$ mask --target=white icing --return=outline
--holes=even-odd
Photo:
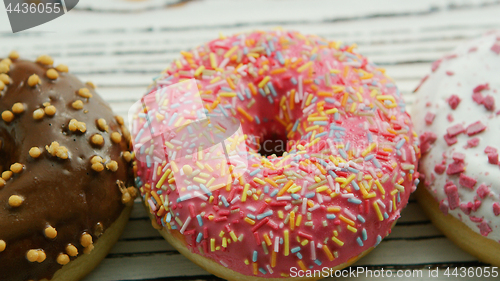
[[[479,223],[472,221],[470,216],[481,218],[491,227],[491,231],[486,237],[500,242],[500,216],[495,216],[493,209],[493,203],[499,202],[500,186],[500,166],[488,163],[488,157],[484,151],[487,146],[491,146],[500,150],[500,115],[495,115],[500,109],[500,56],[490,49],[497,41],[500,46],[500,32],[493,33],[462,45],[455,49],[450,55],[457,55],[456,58],[445,57],[437,69],[430,74],[428,78],[417,91],[418,96],[417,101],[412,108],[412,116],[416,132],[420,135],[428,130],[437,134],[437,139],[429,151],[421,158],[420,171],[426,176],[426,180],[432,182],[427,187],[438,201],[448,203],[448,198],[444,190],[444,186],[447,180],[451,180],[457,186],[461,204],[477,200],[483,201],[481,205],[476,211],[472,211],[469,216],[459,208],[449,211],[449,213],[460,220],[477,233],[480,233]],[[459,175],[437,174],[434,170],[435,165],[441,163],[443,153],[447,156],[446,167],[454,161],[451,157],[454,152],[459,152],[465,154],[466,175],[475,178],[477,182],[472,190],[459,184]],[[458,135],[456,144],[448,146],[443,137],[447,133],[446,129],[461,122],[465,128],[476,121],[480,121],[487,126],[486,130],[470,137],[465,133]],[[496,106],[492,111],[488,111],[485,107],[472,100],[473,89],[479,85],[489,83],[489,89],[481,92],[484,97],[490,95],[494,97]],[[485,183],[490,188],[490,194],[482,200],[477,194],[477,190],[481,183]],[[457,95],[461,100],[457,108],[453,111],[447,100],[452,94]],[[480,141],[477,147],[464,149],[468,140],[474,137],[478,137]],[[424,119],[428,111],[437,115],[431,125],[427,125]],[[447,118],[448,114],[452,115],[454,119],[451,123]],[[431,181],[432,173],[435,177],[435,181]],[[471,48],[478,48],[471,52]],[[450,70],[454,75],[449,75]],[[427,106],[430,101],[431,105]]]

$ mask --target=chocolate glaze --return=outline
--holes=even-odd
[[[130,174],[131,165],[122,158],[122,152],[129,149],[127,138],[123,137],[120,143],[113,143],[110,138],[112,132],[122,132],[121,127],[116,121],[109,105],[88,86],[69,73],[59,73],[59,78],[53,81],[46,77],[46,72],[50,67],[37,63],[14,59],[8,74],[11,78],[11,83],[1,92],[0,103],[0,112],[11,110],[13,103],[20,102],[24,104],[26,110],[20,114],[16,114],[13,121],[8,123],[0,119],[0,173],[9,169],[11,164],[18,162],[24,164],[24,171],[18,174],[14,174],[0,190],[0,239],[6,242],[6,249],[0,253],[0,280],[39,280],[45,278],[50,279],[56,271],[63,267],[55,261],[60,253],[66,253],[65,247],[70,243],[78,248],[79,255],[83,255],[84,249],[80,243],[81,235],[86,232],[92,235],[94,242],[118,217],[125,206],[121,201],[122,194],[116,180],[122,180],[127,187],[132,185]],[[104,159],[118,161],[119,169],[115,172],[105,169],[101,172],[92,171],[90,160],[96,154]],[[51,155],[44,148],[55,141],[69,150],[69,159],[61,159]],[[57,113],[39,120],[33,119],[33,111],[42,107],[47,102],[56,107]],[[46,259],[41,263],[27,261],[26,254],[29,249],[39,249],[45,251]],[[86,123],[86,133],[72,132],[68,129],[68,123],[73,118]],[[21,195],[25,200],[20,207],[12,208],[8,203],[10,195]],[[90,137],[98,132],[104,139],[104,145],[100,147],[92,146],[89,141]],[[49,225],[57,229],[57,237],[53,239],[45,238],[44,229]],[[42,149],[42,154],[36,159],[30,157],[28,151],[33,145]],[[104,117],[109,127],[108,132],[99,131],[96,120]],[[37,74],[42,82],[34,87],[29,86],[27,80],[33,74]],[[94,97],[87,99],[78,95],[78,90],[86,86]],[[78,99],[84,102],[83,110],[75,110],[71,104]]]

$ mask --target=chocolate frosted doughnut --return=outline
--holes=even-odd
[[[19,59],[18,53],[12,52],[9,57],[0,62],[0,110],[2,119],[0,123],[0,244],[0,280],[74,280],[82,278],[105,256],[122,231],[129,214],[135,191],[132,186],[129,144],[129,134],[120,117],[114,116],[108,104],[95,93],[93,83],[84,84],[68,72],[68,67],[64,65],[53,66],[53,60],[48,56],[41,56],[34,62]]]

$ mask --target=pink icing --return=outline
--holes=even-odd
[[[157,223],[172,233],[184,237],[186,246],[192,251],[243,274],[277,278],[287,276],[291,267],[320,269],[325,266],[333,267],[343,263],[376,245],[390,232],[390,228],[406,204],[418,178],[416,171],[419,152],[409,115],[404,112],[404,103],[396,87],[381,69],[353,51],[353,47],[294,32],[277,31],[246,33],[214,40],[189,52],[168,67],[149,90],[152,99],[166,87],[186,79],[195,78],[207,114],[224,114],[241,122],[241,129],[246,136],[247,168],[226,185],[207,194],[183,200],[179,191],[195,185],[188,176],[173,179],[167,174],[168,184],[159,181],[172,167],[168,159],[156,166],[140,155],[141,151],[137,150],[137,178],[143,198],[156,218]],[[255,140],[263,141],[274,133],[292,142],[284,156],[263,157],[257,153]],[[199,168],[209,177],[220,177],[221,169],[215,169],[211,172],[196,164],[198,157],[196,153],[182,160],[189,174]],[[146,121],[136,113],[132,121],[132,135],[137,138]],[[163,105],[153,104],[140,114],[153,116],[162,111]],[[168,118],[153,118],[151,127],[158,131]],[[189,107],[187,103],[178,107],[166,109],[169,117]],[[166,105],[182,103],[181,95]],[[216,162],[210,160],[208,164],[216,168]],[[158,142],[156,147],[162,147],[162,142]]]

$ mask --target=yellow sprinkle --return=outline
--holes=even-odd
[[[277,253],[273,251],[271,257],[271,267],[275,267],[276,265],[276,259]]]
[[[347,229],[354,233],[358,232],[357,231],[357,229],[349,225],[347,225]]]
[[[167,169],[160,179],[156,185],[156,188],[160,188],[163,184],[169,174],[170,174],[171,170],[169,169]]]
[[[254,225],[255,223],[255,221],[247,217],[246,218],[245,216],[244,221],[251,225]]]
[[[238,46],[234,46],[224,54],[224,58],[229,58],[238,48]]]
[[[265,185],[265,181],[262,180],[262,179],[255,177],[254,176],[253,181],[262,185]]]
[[[379,219],[379,221],[383,221],[383,217],[378,205],[376,201],[374,203],[373,201],[373,206],[376,212]]]
[[[386,193],[384,188],[382,186],[378,179],[374,181],[376,182],[375,183],[381,193],[381,194],[385,194]]]
[[[194,74],[195,77],[200,75],[203,71],[205,68],[205,67],[206,66],[202,65],[198,67]]]
[[[360,154],[364,157],[369,153],[376,147],[376,143],[372,143]]]
[[[239,105],[237,108],[237,111],[247,118],[250,122],[253,122],[254,121],[254,117],[252,116],[241,107]]]
[[[313,63],[314,62],[310,61],[306,63],[301,66],[297,69],[297,72],[301,73],[302,72],[307,69],[313,65]]]
[[[230,234],[231,237],[234,242],[238,241],[237,240],[237,237],[234,232],[235,231],[231,231]]]
[[[248,183],[246,184],[245,184],[241,198],[241,202],[246,202],[247,196],[247,192],[250,186]]]
[[[284,256],[288,256],[289,254],[289,230],[284,230]]]
[[[302,218],[302,216],[303,215],[299,214],[296,221],[295,226],[298,226],[296,227],[300,226]]]
[[[337,212],[341,211],[341,208],[338,206],[329,206],[328,208],[327,206],[327,211],[330,212]]]
[[[334,260],[334,256],[333,255],[326,245],[323,245],[322,249],[323,249],[329,260],[332,261]],[[344,244],[340,241],[341,240],[336,239],[341,243],[343,244],[341,245],[338,243],[336,243],[340,245],[341,247]],[[333,238],[332,239],[333,241]]]
[[[266,76],[258,85],[259,88],[265,87],[263,86],[267,84],[267,82],[269,82],[271,78],[270,76]]]
[[[322,186],[321,186],[317,188],[316,187],[316,192],[319,193],[327,190],[328,188],[328,186],[324,185]]]
[[[338,112],[338,109],[337,108],[333,108],[333,109],[326,110],[325,113],[328,114],[333,114]]]
[[[219,92],[219,94],[218,95],[222,97],[226,97],[230,98],[235,97],[238,95],[234,92]]]
[[[354,221],[351,220],[347,218],[341,214],[340,216],[339,214],[339,219],[352,226],[356,225],[355,224]]]
[[[332,237],[332,241],[333,241],[340,246],[343,246],[344,244],[344,242],[343,242],[336,237]]]
[[[288,189],[293,183],[293,181],[291,180],[289,180],[278,193],[277,196],[282,196]]]
[[[309,106],[313,98],[313,95],[311,94],[309,94],[307,98],[306,103],[306,104],[304,105]]]
[[[210,240],[211,251],[214,252],[215,250],[215,240],[216,239],[212,238]]]
[[[217,63],[216,58],[214,53],[210,53],[209,57],[210,59],[211,67],[214,69],[218,68],[217,67]]]
[[[263,236],[265,241],[267,245],[267,246],[271,246],[272,244],[271,240],[266,232]]]
[[[356,176],[356,174],[351,174],[341,186],[343,188],[347,186]]]
[[[289,221],[290,225],[290,229],[293,231],[295,227],[295,213],[296,212],[292,211],[290,213]]]
[[[173,173],[178,173],[179,171],[179,170],[175,162],[176,161],[170,161],[171,166],[173,171],[175,172]]]
[[[193,180],[193,181],[204,184],[206,183],[206,180],[198,177],[194,177]]]

